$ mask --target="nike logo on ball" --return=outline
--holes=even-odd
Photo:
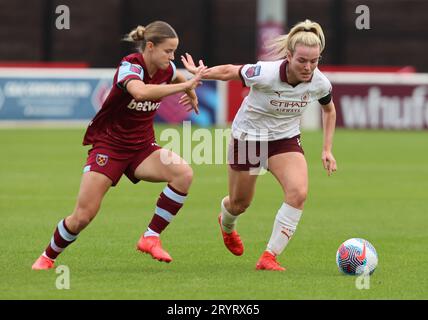
[[[365,260],[366,256],[366,245],[364,241],[363,246],[363,250],[361,255],[355,257],[361,262],[363,262]]]

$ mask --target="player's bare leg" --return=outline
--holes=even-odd
[[[228,250],[235,255],[239,256],[243,254],[244,250],[244,247],[239,235],[235,229],[238,216],[243,213],[244,213],[250,204],[254,195],[257,175],[251,175],[249,171],[238,171],[234,170],[229,166],[228,170],[229,182],[229,195],[224,198],[221,203],[221,212],[219,218],[219,222],[224,243]]]
[[[76,206],[72,214],[59,222],[50,243],[42,254],[32,266],[32,270],[46,270],[54,267],[54,262],[58,255],[69,245],[76,240],[78,235],[92,220],[96,216],[103,198],[110,187],[112,183],[110,179],[104,175],[96,172],[88,172],[83,174]]]
[[[303,154],[296,152],[289,152],[276,155],[269,158],[269,169],[281,185],[284,192],[284,202],[278,211],[274,222],[272,234],[266,249],[260,258],[256,266],[257,270],[271,270],[284,271],[285,269],[276,261],[276,257],[281,254],[289,242],[295,231],[302,214],[304,203],[306,199],[308,187],[307,165]]]
[[[99,210],[104,196],[111,186],[112,182],[108,177],[103,174],[96,172],[87,172],[82,176],[82,180],[76,205],[72,214],[65,219],[65,222],[69,230],[73,233],[78,233],[88,226],[90,222],[94,219]]]
[[[166,228],[176,215],[185,202],[189,188],[192,182],[193,172],[191,168],[181,157],[169,150],[161,149],[154,152],[139,165],[135,172],[135,177],[141,180],[152,182],[167,182],[168,184],[164,189],[157,202],[154,215],[149,225],[147,230],[141,237],[137,244],[137,249],[145,253],[149,254],[155,259],[166,262],[172,262],[172,257],[162,247],[159,235]]]

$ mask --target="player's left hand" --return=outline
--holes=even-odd
[[[184,94],[184,95],[180,97],[179,102],[181,105],[189,107],[185,110],[188,111],[195,110],[195,114],[199,114],[198,103],[198,99],[196,95],[193,97],[189,96],[188,94]]]
[[[205,67],[204,62],[201,60],[199,60],[199,66],[196,66],[191,55],[187,53],[186,52],[185,56],[181,56],[181,60],[186,70],[193,74],[196,74],[201,67]]]
[[[322,154],[322,160],[324,168],[327,170],[328,176],[332,175],[331,174],[337,170],[337,164],[335,159],[332,153],[328,151],[323,151]]]

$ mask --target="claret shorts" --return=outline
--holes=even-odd
[[[232,138],[229,145],[228,158],[228,163],[233,170],[240,171],[248,171],[253,168],[261,168],[268,169],[268,158],[278,154],[289,152],[299,152],[304,154],[304,150],[301,146],[300,139],[300,135],[289,138],[272,141],[253,141],[239,140]]]
[[[107,146],[98,146],[95,144],[88,152],[88,157],[83,172],[93,171],[103,174],[112,180],[112,186],[115,186],[119,181],[122,175],[125,174],[134,184],[139,182],[140,180],[135,177],[134,173],[137,167],[151,154],[155,151],[162,148],[155,143],[149,143],[138,151],[119,150],[111,148]]]

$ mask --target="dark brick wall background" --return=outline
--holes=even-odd
[[[178,56],[188,51],[196,58],[202,58],[210,65],[226,63],[247,63],[256,61],[256,10],[257,0],[75,0],[0,0],[0,61],[83,61],[94,67],[114,67],[122,56],[133,50],[131,45],[120,41],[121,37],[138,24],[144,25],[158,19],[167,21],[176,29],[181,39],[176,59],[177,65],[181,66]],[[428,26],[428,1],[422,0],[288,0],[286,31],[297,22],[307,18],[317,21],[323,26],[327,41],[327,46],[323,56],[323,63],[331,65],[377,65],[398,66],[411,65],[421,72],[428,72],[428,38],[425,33]],[[55,8],[59,5],[68,5],[71,13],[71,30],[56,30],[54,22],[56,17]],[[371,30],[357,30],[355,26],[356,13],[355,9],[358,4],[365,4],[370,8]]]

